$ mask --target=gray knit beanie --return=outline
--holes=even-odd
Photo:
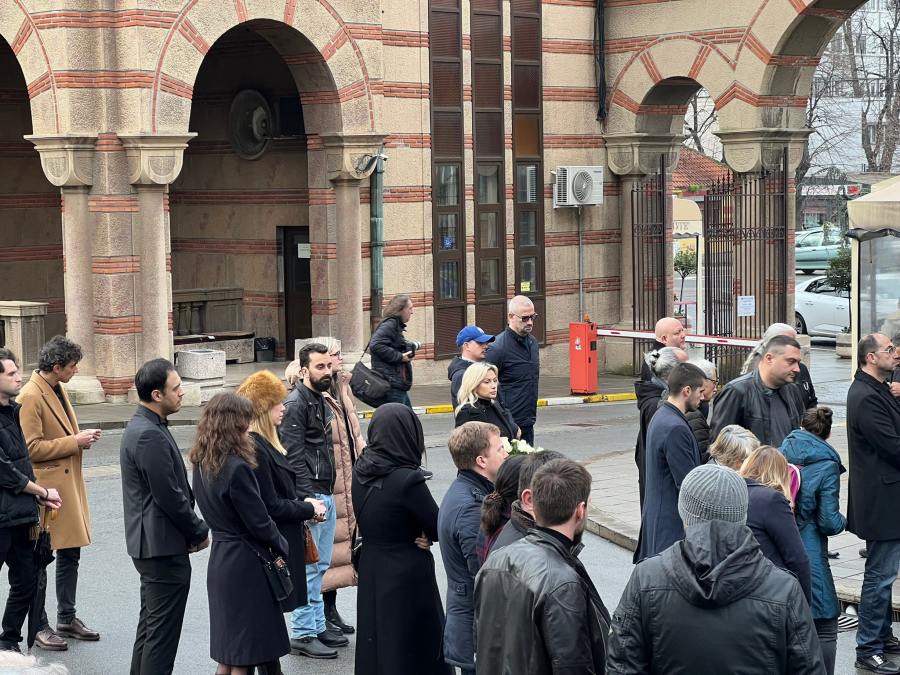
[[[748,491],[745,480],[734,470],[720,465],[701,465],[690,472],[682,482],[678,503],[678,511],[685,527],[711,520],[720,520],[728,522],[746,523],[748,505]]]

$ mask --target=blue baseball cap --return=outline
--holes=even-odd
[[[467,326],[459,332],[456,343],[458,347],[463,345],[466,342],[473,340],[480,343],[491,342],[495,341],[495,336],[487,334],[480,328],[476,326]]]

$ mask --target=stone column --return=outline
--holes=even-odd
[[[141,303],[141,344],[140,361],[144,362],[156,358],[173,358],[173,336],[169,321],[172,306],[170,274],[167,270],[167,254],[170,248],[164,201],[167,186],[177,178],[182,167],[184,150],[195,133],[176,136],[148,134],[119,136],[124,146],[128,163],[129,181],[137,190],[139,215],[136,242],[139,246]]]
[[[386,134],[378,133],[322,133],[321,137],[326,151],[326,170],[329,181],[333,184],[335,192],[335,208],[337,257],[340,262],[340,275],[337,293],[338,329],[344,355],[348,365],[352,365],[359,357],[364,348],[364,317],[362,307],[364,291],[362,268],[360,207],[359,197],[361,181],[369,177],[375,168],[380,146]]]
[[[92,182],[92,158],[96,137],[59,135],[43,137],[28,136],[40,154],[44,172],[50,182],[60,187],[64,202],[63,219],[63,240],[65,264],[65,306],[68,337],[82,348],[83,357],[78,365],[79,373],[66,385],[68,395],[73,404],[101,403],[105,401],[105,395],[97,374],[93,318],[94,308],[92,269],[92,245],[93,235],[89,210],[89,195]]]
[[[343,350],[352,353],[361,352],[364,348],[363,342],[364,318],[362,307],[363,286],[361,247],[360,198],[360,180],[340,179],[333,181],[335,193],[337,229],[336,239],[337,247],[337,257],[340,262],[340,274],[337,298],[337,310],[338,328]]]

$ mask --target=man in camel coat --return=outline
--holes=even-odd
[[[56,556],[56,589],[58,608],[56,629],[51,628],[46,612],[42,609],[41,624],[35,643],[46,650],[62,651],[68,648],[65,637],[88,641],[99,641],[99,633],[88,628],[76,615],[75,603],[80,550],[91,543],[91,524],[85,484],[82,471],[82,453],[100,437],[100,430],[80,430],[64,386],[78,371],[77,364],[83,356],[80,346],[61,336],[56,336],[42,347],[39,357],[39,368],[22,388],[16,402],[21,405],[20,418],[34,471],[40,485],[57,489],[65,505],[59,509],[57,519],[50,524],[51,546]],[[46,585],[47,578],[45,570],[37,583]]]

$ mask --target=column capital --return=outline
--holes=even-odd
[[[134,185],[165,185],[174,182],[180,173],[183,163],[183,152],[187,147],[187,143],[195,137],[196,133],[174,135],[150,134],[118,135],[125,148],[130,183]]]
[[[796,170],[802,160],[804,147],[811,132],[811,128],[797,129],[758,128],[756,129],[712,132],[722,141],[725,159],[730,168],[739,173],[755,172],[764,169],[773,170],[781,165],[783,148],[788,147],[788,169],[792,172]]]
[[[97,136],[80,136],[67,135],[33,136],[23,137],[33,143],[40,154],[42,167],[46,177],[54,185],[59,187],[92,186],[92,156]]]
[[[659,167],[659,156],[667,153],[667,164],[670,169],[677,165],[684,136],[677,134],[664,134],[631,133],[627,134],[608,134],[603,137],[607,151],[608,166],[613,173],[622,176],[642,176],[657,171]]]
[[[334,182],[349,181],[360,181],[371,175],[375,168],[381,144],[388,134],[374,132],[368,133],[353,133],[336,132],[319,134],[325,147],[326,157],[326,171],[329,180]]]

